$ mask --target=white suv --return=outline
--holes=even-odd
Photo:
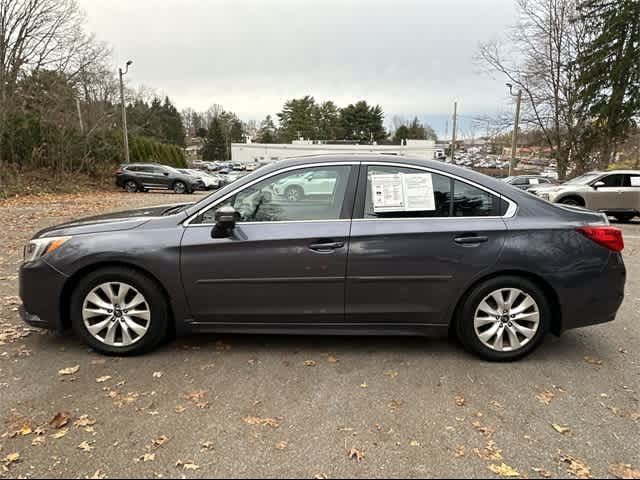
[[[290,201],[298,201],[306,197],[321,195],[323,196],[332,195],[334,190],[337,178],[334,171],[327,170],[327,171],[320,170],[311,172],[298,176],[290,176],[276,183],[273,187],[277,195],[283,196]]]
[[[557,186],[541,186],[532,188],[528,191],[550,202],[583,207],[593,210],[603,212],[623,222],[629,221],[640,213],[640,171],[635,170],[606,172],[590,172]]]

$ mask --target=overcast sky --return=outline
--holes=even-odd
[[[444,128],[444,119],[451,115],[453,101],[458,100],[461,114],[493,113],[504,108],[508,101],[503,79],[483,74],[473,60],[479,43],[501,34],[515,19],[514,0],[234,0],[78,0],[86,14],[90,30],[112,47],[115,66],[131,58],[134,62],[128,81],[131,87],[144,85],[171,97],[180,109],[187,107],[204,110],[213,103],[221,104],[246,120],[263,118],[267,114],[277,114],[286,99],[312,94],[318,101],[332,99],[340,106],[362,99],[382,106],[389,119],[394,114],[419,116],[432,122],[440,133]]]

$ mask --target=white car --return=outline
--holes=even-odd
[[[336,182],[336,173],[331,171],[317,171],[298,176],[290,176],[285,179],[278,182],[274,185],[274,190],[277,195],[284,196],[287,200],[295,202],[307,197],[319,195],[331,195],[334,190]]]
[[[207,190],[216,189],[221,188],[221,182],[219,177],[210,174],[206,172],[200,170],[188,169],[180,169],[180,172],[199,178],[203,181],[204,185]]]

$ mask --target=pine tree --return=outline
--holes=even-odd
[[[226,159],[226,152],[227,150],[225,133],[224,131],[222,122],[218,116],[213,118],[209,127],[205,145],[203,151],[203,159],[207,161],[223,160]]]
[[[259,143],[263,143],[268,144],[276,142],[276,128],[273,121],[272,117],[268,114],[261,123],[258,131],[256,137],[256,141]]]
[[[586,29],[592,33],[592,37],[577,59],[579,70],[578,84],[583,114],[593,118],[592,128],[601,140],[601,166],[606,167],[616,152],[617,144],[626,138],[632,128],[634,119],[640,112],[640,0],[584,0],[579,7],[580,21],[585,23]]]

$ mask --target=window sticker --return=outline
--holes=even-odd
[[[632,176],[631,178],[630,176],[631,186],[636,187],[640,187],[640,176]]]
[[[427,173],[423,174],[401,174],[394,174],[372,175],[371,180],[374,209],[374,213],[421,211],[435,211],[435,199],[433,185],[432,175]]]
[[[529,181],[530,184],[532,185],[536,185],[540,184],[540,180],[536,178],[531,178]]]

